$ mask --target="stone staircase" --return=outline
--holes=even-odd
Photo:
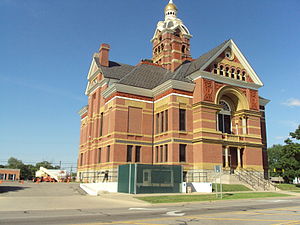
[[[240,183],[245,185],[257,191],[276,191],[278,190],[274,184],[268,180],[265,179],[262,173],[253,169],[249,168],[245,169],[241,168],[241,169],[235,171],[231,176],[234,176]]]

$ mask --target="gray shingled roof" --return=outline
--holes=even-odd
[[[228,40],[206,53],[201,56],[197,59],[195,61],[191,62],[190,66],[186,74],[186,76],[198,70],[212,57],[222,48],[226,45],[229,40]]]
[[[169,72],[169,71],[163,68],[157,66],[146,64],[142,64],[137,66],[136,66],[134,70],[133,70],[120,80],[118,83],[148,89],[152,89],[159,85],[161,82]]]
[[[118,83],[147,89],[152,89],[156,87],[164,82],[168,80],[177,80],[192,83],[194,83],[186,77],[192,73],[198,70],[225,45],[231,40],[228,40],[206,53],[201,56],[197,59],[191,62],[189,61],[184,62],[175,72],[172,72],[163,68],[154,65],[146,64],[142,64],[135,66],[109,61],[109,67],[100,66],[99,62],[98,57],[95,57],[95,60],[98,66],[102,71],[105,78],[109,78],[118,79]]]
[[[100,68],[102,71],[105,78],[109,78],[116,79],[120,80],[121,79],[126,75],[132,71],[135,67],[127,64],[118,63],[118,62],[109,61],[109,65],[108,67],[102,66],[100,65],[98,57],[95,57],[95,60],[97,64],[98,68]]]

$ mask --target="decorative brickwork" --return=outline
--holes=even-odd
[[[233,171],[242,168],[253,168],[260,171],[267,170],[265,106],[269,100],[260,98],[257,90],[263,85],[258,77],[246,62],[240,51],[232,40],[228,40],[197,59],[192,60],[190,54],[190,41],[191,35],[183,23],[177,17],[177,8],[174,3],[170,1],[165,10],[165,20],[159,22],[152,40],[153,48],[153,55],[152,60],[144,60],[135,66],[109,61],[109,45],[102,44],[99,52],[94,54],[88,77],[88,83],[86,91],[89,103],[78,112],[81,118],[79,151],[78,156],[78,180],[85,182],[102,182],[103,174],[108,171],[108,181],[116,181],[118,166],[123,164],[134,163],[165,165],[181,165],[189,178],[198,171],[205,171],[213,177],[213,170],[215,165],[222,165],[225,172]]]
[[[213,102],[214,96],[213,98],[214,90],[213,81],[204,79],[203,81],[204,91],[204,101],[208,101]]]

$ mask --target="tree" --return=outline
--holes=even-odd
[[[20,168],[24,165],[22,161],[17,159],[13,157],[10,157],[8,160],[8,166],[7,166],[8,168],[17,169],[22,169]]]
[[[47,161],[41,161],[43,162],[36,163],[36,166],[34,166],[38,169],[41,167],[43,167],[47,169],[60,169],[60,167],[58,166],[53,166],[52,163],[51,163]]]
[[[285,140],[285,145],[281,146],[282,145],[275,145],[268,149],[269,157],[269,166],[271,170],[271,175],[278,175],[283,177],[285,181],[289,183],[290,182],[296,177],[300,177],[300,143],[297,142],[297,140],[300,140],[300,124],[299,126],[295,131],[290,133],[290,137],[293,139],[287,138],[289,139]],[[277,170],[275,173],[273,172],[274,168]]]
[[[268,158],[270,174],[272,176],[282,176],[282,169],[281,158],[283,154],[283,145],[277,144],[279,145],[274,145],[270,148],[268,148]]]

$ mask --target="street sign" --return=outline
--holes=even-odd
[[[222,166],[220,165],[215,165],[214,167],[214,171],[217,173],[221,173],[222,171]]]

